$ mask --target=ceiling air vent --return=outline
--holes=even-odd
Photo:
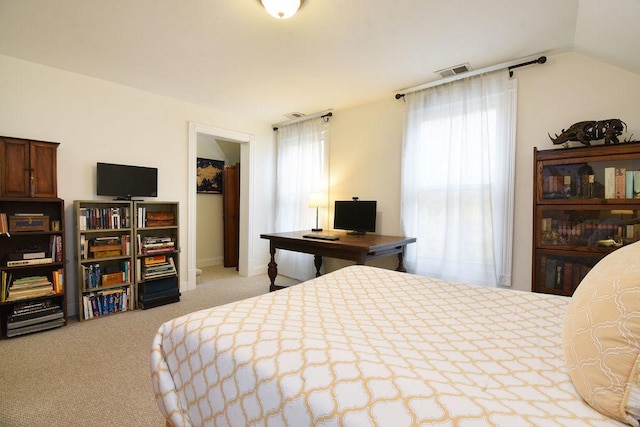
[[[288,119],[295,119],[300,118],[305,116],[305,114],[304,113],[296,112],[290,112],[292,113],[285,114],[282,116]]]
[[[471,70],[471,68],[468,63],[458,65],[437,71],[435,71],[435,73],[439,73],[443,78],[452,76],[460,74],[467,72]]]

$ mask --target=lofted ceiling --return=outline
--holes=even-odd
[[[307,0],[296,16],[287,20],[277,20],[268,15],[257,0],[0,0],[0,54],[25,60],[113,82],[223,111],[273,123],[285,120],[284,114],[293,112],[312,113],[333,108],[344,108],[391,96],[399,90],[440,78],[434,71],[466,62],[476,69],[537,54],[577,51],[640,75],[640,0],[419,0]]]

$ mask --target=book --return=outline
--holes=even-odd
[[[55,293],[51,286],[50,287],[30,289],[22,291],[14,291],[10,290],[6,301],[12,301],[29,298],[34,298],[43,296],[54,295]]]
[[[610,199],[615,198],[615,188],[616,190],[615,184],[616,180],[615,177],[615,173],[616,167],[605,167],[604,170],[604,184],[605,190],[604,199]]]
[[[7,262],[7,267],[23,266],[28,265],[35,265],[52,263],[53,259],[50,257],[44,257],[46,258],[28,259],[8,261]]]
[[[155,255],[157,256],[152,256],[144,258],[144,265],[147,266],[155,264],[164,263],[166,262],[166,256],[164,255]]]
[[[0,303],[5,302],[7,297],[8,291],[11,281],[11,277],[12,277],[11,273],[10,273],[6,271],[2,271],[0,277],[1,282],[0,285]]]
[[[544,285],[545,288],[549,288],[554,289],[556,280],[556,271],[557,259],[548,257],[547,259],[546,266]]]
[[[120,249],[116,249],[118,250],[108,250],[97,252],[93,254],[93,258],[97,258],[95,259],[102,258],[117,257],[121,256],[121,252]]]
[[[121,246],[120,244],[114,245],[115,244],[110,244],[108,245],[91,246],[89,250],[91,252],[114,251],[113,250],[121,251]]]
[[[48,255],[44,250],[34,249],[26,250],[14,252],[8,254],[8,260],[14,261],[19,260],[24,260],[33,259],[44,258]]]
[[[7,217],[6,213],[0,213],[0,235],[5,235],[10,238],[8,223]]]
[[[574,284],[574,275],[573,271],[574,267],[572,262],[564,262],[563,267],[563,291],[570,294],[573,290],[577,284]]]
[[[52,272],[53,280],[53,287],[56,294],[60,294],[64,293],[64,276],[63,269],[61,268]]]
[[[635,171],[628,170],[627,169],[625,179],[626,177],[625,190],[625,198],[626,198],[630,199],[634,197],[634,173]]]
[[[615,168],[615,198],[626,198],[626,168]]]

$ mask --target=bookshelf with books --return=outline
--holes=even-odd
[[[80,321],[102,317],[135,309],[135,292],[133,250],[133,204],[129,201],[75,200],[75,206],[77,255],[76,260],[78,284],[78,311]]]
[[[135,226],[136,247],[135,254],[135,265],[137,296],[137,303],[141,308],[146,309],[179,301],[180,297],[179,284],[179,235],[178,218],[179,206],[177,202],[157,202],[145,201],[141,202],[134,202],[134,208],[136,221]]]
[[[534,198],[532,291],[571,296],[582,279],[597,262],[609,253],[623,246],[640,240],[640,141],[617,144],[579,147],[538,151],[534,147]]]
[[[57,198],[10,198],[2,197],[0,201],[0,338],[7,338],[58,327],[66,325],[66,311],[64,273],[64,201]]]

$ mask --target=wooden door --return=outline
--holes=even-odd
[[[32,176],[31,189],[31,197],[42,198],[53,198],[57,197],[57,167],[56,154],[57,144],[53,144],[39,141],[32,141],[30,144],[30,164]]]
[[[4,138],[1,140],[0,151],[1,185],[0,196],[5,197],[30,197],[30,177],[29,154],[29,142],[26,140],[10,138]]]
[[[56,151],[59,143],[42,141],[33,141],[17,138],[4,137],[0,139],[0,197],[20,197],[57,198],[57,174]]]
[[[239,248],[239,221],[240,199],[240,163],[233,166],[225,166],[223,177],[223,211],[224,257],[224,267],[234,267],[238,268]]]

